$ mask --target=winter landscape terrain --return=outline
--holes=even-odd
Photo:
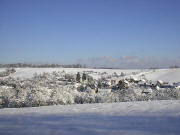
[[[50,106],[27,108],[8,108],[0,110],[0,134],[5,135],[9,135],[13,134],[22,135],[26,134],[29,135],[35,134],[54,135],[77,135],[81,134],[96,135],[107,135],[111,134],[116,135],[160,135],[158,134],[167,135],[179,135],[180,131],[179,127],[180,123],[180,101],[178,100],[171,101],[170,99],[165,101],[152,101],[130,102],[112,103],[108,103],[73,105],[66,105]]]
[[[180,24],[180,0],[0,0],[0,135],[180,135]]]
[[[66,135],[73,134],[129,134],[134,135],[145,134],[149,135],[154,134],[168,134],[178,135],[180,132],[179,128],[180,124],[180,91],[179,87],[180,77],[180,69],[155,69],[133,70],[105,69],[93,69],[63,68],[23,68],[9,69],[1,68],[0,72],[2,76],[0,82],[0,107],[0,134],[4,135],[17,134],[46,134],[48,135],[53,134],[57,135],[62,134]],[[79,82],[77,78],[78,71],[80,75]],[[83,81],[83,75],[87,75],[86,76]]]

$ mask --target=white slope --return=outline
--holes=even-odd
[[[127,70],[113,69],[96,69],[80,68],[16,68],[16,72],[10,75],[12,77],[18,77],[27,78],[31,78],[35,73],[40,74],[44,72],[49,72],[49,73],[54,71],[58,72],[59,70],[60,72],[65,71],[66,73],[70,73],[75,74],[78,72],[88,71],[92,71],[101,73],[105,72],[109,74],[113,74],[115,71],[117,74],[121,74],[121,72],[125,73],[126,74],[132,74],[132,72],[138,72],[141,70],[131,70],[125,69]],[[97,77],[101,77],[97,74],[99,73],[96,73],[92,74],[93,76],[99,78]],[[4,71],[6,69],[2,68],[1,67],[0,71]]]
[[[142,75],[144,75],[146,79],[154,81],[161,80],[167,82],[173,83],[174,82],[180,82],[180,68],[174,69],[165,69],[147,70],[149,69],[143,70],[133,70],[123,69],[125,70],[117,69],[96,69],[78,68],[16,68],[16,72],[10,75],[12,77],[30,78],[36,73],[39,74],[45,72],[50,72],[48,73],[55,71],[64,71],[67,73],[71,73],[75,74],[78,72],[89,71],[93,71],[96,73],[89,74],[95,79],[97,79],[101,77],[101,75],[97,73],[101,73],[105,72],[109,75],[113,74],[115,72],[120,75],[122,72],[126,74],[126,77],[133,77],[139,79],[140,79]],[[4,68],[0,68],[0,72],[4,71],[5,70]]]
[[[180,131],[180,100],[168,100],[164,101],[126,102],[107,104],[109,103],[97,104],[68,105],[49,106],[29,108],[6,108],[0,110],[0,134],[5,135],[25,135],[41,135],[39,134],[48,135],[110,135],[108,134],[119,135],[121,134],[126,135],[179,135]]]
[[[0,68],[0,72],[6,71],[5,70],[5,68]]]
[[[150,73],[145,75],[148,80],[152,80],[154,81],[161,80],[167,82],[173,83],[174,82],[180,82],[180,68],[176,68],[178,69],[159,69],[154,71],[156,72],[152,72]]]

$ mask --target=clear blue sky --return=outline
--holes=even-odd
[[[77,59],[109,56],[107,57],[117,58],[121,56],[129,56],[161,58],[170,58],[174,59],[180,57],[180,0],[0,0],[0,63],[31,62],[67,63],[75,62]]]

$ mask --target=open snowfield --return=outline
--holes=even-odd
[[[50,73],[54,71],[58,72],[59,70],[60,72],[65,71],[66,73],[70,73],[75,74],[78,72],[88,71],[101,72],[99,73],[107,72],[109,74],[113,74],[111,73],[117,72],[119,74],[122,72],[127,73],[125,74],[131,75],[133,71],[134,72],[138,72],[141,70],[126,70],[110,69],[95,69],[79,68],[16,68],[16,73],[10,75],[11,77],[15,77],[30,78],[34,76],[32,75],[36,73],[39,74],[46,72]],[[95,74],[92,74],[93,77],[98,78],[99,78],[99,76]],[[0,72],[5,70],[4,68],[0,68]]]
[[[72,105],[67,105],[49,106],[29,108],[9,108],[1,109],[0,114],[0,134],[3,135],[35,135],[41,135],[39,134],[48,135],[101,135],[111,135],[109,134],[118,135],[175,135],[179,135],[180,131],[180,100],[168,100],[164,101],[152,101],[130,102],[112,103],[94,104]]]
[[[170,83],[176,82],[180,82],[180,70],[179,68],[177,69],[161,69],[157,70],[154,72],[150,73],[146,75],[145,75],[148,80],[154,80],[154,81],[158,80],[162,80],[166,82],[172,82]]]
[[[145,77],[149,80],[155,81],[160,80],[167,82],[173,83],[174,82],[180,82],[180,68],[172,69],[135,69],[123,69],[125,70],[119,69],[95,69],[77,68],[16,68],[16,72],[15,73],[10,75],[11,77],[15,77],[30,78],[34,75],[33,74],[37,73],[39,74],[45,72],[50,72],[48,73],[55,71],[64,71],[67,73],[71,73],[76,74],[77,72],[90,71],[98,72],[102,73],[105,72],[109,74],[111,74],[115,72],[118,74],[121,74],[122,72],[126,74],[126,76],[138,78],[140,78],[141,75],[145,75]],[[90,75],[92,76],[96,79],[100,77],[99,75],[93,73],[93,74]],[[5,70],[4,68],[0,68],[0,72]],[[132,73],[136,73],[135,75]]]
[[[180,100],[157,100],[155,101],[124,102],[116,103],[74,104],[72,105],[58,105],[37,107],[17,108],[6,108],[0,109],[0,135],[42,135],[85,135],[111,135],[109,134],[118,135],[180,135]],[[77,72],[90,71],[95,71],[89,74],[89,75],[96,79],[100,78],[102,74],[98,74],[105,72],[109,75],[113,74],[115,72],[118,74],[124,73],[126,77],[140,78],[144,77],[149,80],[155,81],[160,80],[171,83],[180,82],[180,69],[157,69],[135,70],[101,69],[84,69],[62,68],[16,68],[16,72],[9,75],[15,78],[19,77],[22,78],[31,78],[35,73],[39,74],[45,72],[51,73],[54,71],[64,71],[68,73],[76,74]],[[0,73],[6,69],[1,68]],[[2,88],[5,89],[4,85]]]

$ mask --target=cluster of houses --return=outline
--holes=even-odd
[[[64,74],[63,77],[57,79],[60,81],[60,84],[65,85],[72,84],[78,90],[82,92],[89,90],[93,90],[95,93],[107,91],[109,92],[116,91],[120,89],[123,89],[128,88],[129,82],[126,80],[121,78],[115,77],[106,77],[108,78],[103,77],[99,79],[93,79],[93,77],[88,74],[90,74],[93,72],[88,73],[86,72],[82,73],[78,72],[78,73],[74,75],[72,74]]]
[[[123,73],[122,72],[119,76],[115,73],[111,74],[113,75],[106,76],[106,74],[105,72],[101,73],[92,71],[85,71],[82,73],[78,72],[75,74],[68,74],[64,72],[61,72],[61,76],[57,75],[57,78],[54,80],[57,80],[59,85],[72,85],[79,91],[83,92],[89,90],[94,91],[95,93],[108,91],[109,92],[116,92],[125,89],[127,89],[132,86],[138,88],[144,89],[143,92],[143,93],[147,94],[151,92],[151,91],[152,90],[158,90],[162,88],[173,88],[180,89],[180,82],[178,83],[168,84],[170,83],[164,82],[159,80],[154,82],[146,80],[141,78],[142,79],[129,78],[125,78],[125,74]],[[9,69],[5,71],[0,73],[0,77],[2,76],[6,76],[15,72],[17,72],[13,69]],[[94,79],[91,75],[93,74],[97,74],[101,77],[97,79]],[[150,91],[147,89],[151,89]]]
[[[95,91],[95,93],[100,92],[107,91],[111,92],[115,92],[123,89],[127,89],[132,86],[135,86],[144,90],[141,92],[147,94],[152,92],[152,90],[158,90],[162,88],[173,88],[180,89],[180,83],[176,83],[170,84],[166,82],[160,81],[162,80],[156,81],[154,82],[143,79],[139,79],[129,78],[125,78],[121,76],[104,77],[101,78],[97,80],[93,79],[92,77],[85,73],[81,74],[78,72],[73,78],[75,83],[74,83],[76,88],[78,88],[82,91],[89,89],[91,89]]]

